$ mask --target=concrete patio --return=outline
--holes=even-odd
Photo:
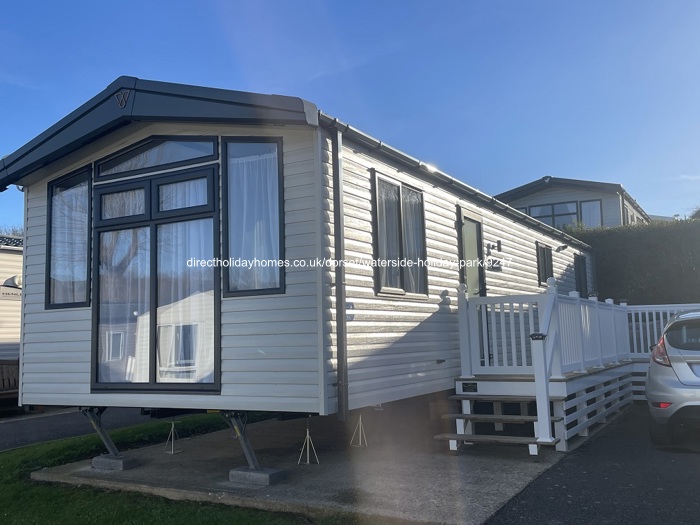
[[[228,481],[229,469],[246,464],[240,447],[229,430],[178,441],[175,448],[183,451],[173,455],[165,453],[163,444],[126,452],[142,464],[130,471],[100,471],[92,469],[88,461],[35,471],[31,478],[36,480],[155,494],[171,499],[201,501],[312,515],[347,512],[366,517],[421,523],[480,524],[561,458],[563,454],[548,450],[534,458],[528,455],[527,447],[473,446],[455,455],[448,453],[445,444],[434,440],[433,436],[447,427],[441,422],[416,411],[427,407],[401,402],[388,405],[381,412],[370,409],[362,411],[368,444],[366,448],[350,447],[349,442],[359,414],[353,413],[348,425],[342,425],[334,417],[312,418],[308,421],[320,464],[296,465],[306,432],[307,419],[284,421],[271,420],[249,425],[247,430],[262,467],[286,468],[287,480],[269,488],[237,485]]]

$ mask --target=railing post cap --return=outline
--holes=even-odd
[[[553,277],[549,277],[546,282],[547,286],[547,293],[556,293],[556,281]]]
[[[610,304],[614,304],[614,300],[611,298],[607,298],[605,301],[605,303]]]
[[[570,297],[574,297],[578,298],[580,297],[580,293],[577,291],[570,291],[569,294]]]
[[[467,288],[466,284],[462,283],[460,283],[457,288],[458,292],[462,293],[466,293],[467,289]]]

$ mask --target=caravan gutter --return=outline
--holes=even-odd
[[[355,128],[319,111],[319,125],[340,132],[348,138],[383,156],[411,169],[419,171],[429,182],[437,183],[444,188],[449,188],[465,198],[532,228],[559,239],[568,244],[584,250],[593,250],[589,245],[557,229],[543,223],[513,208],[491,196],[487,195],[439,170],[434,170],[425,163],[366,134]]]

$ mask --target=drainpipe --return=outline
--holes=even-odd
[[[346,421],[348,413],[348,374],[347,351],[346,287],[345,276],[345,269],[342,263],[345,259],[344,240],[344,210],[342,164],[343,132],[330,126],[332,145],[332,165],[333,187],[334,217],[334,242],[335,248],[334,257],[336,261],[335,276],[336,304],[337,366],[337,383],[338,415],[339,421]]]

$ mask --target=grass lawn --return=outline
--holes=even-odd
[[[0,523],[11,525],[34,524],[40,525],[55,524],[76,525],[80,524],[119,525],[136,524],[163,525],[234,524],[307,524],[332,525],[344,523],[360,523],[359,519],[341,515],[318,518],[311,518],[294,514],[269,512],[208,503],[172,501],[160,497],[34,482],[29,479],[31,471],[89,458],[104,452],[104,447],[96,435],[91,435],[35,445],[0,453]],[[133,427],[109,432],[120,451],[166,441],[170,426],[165,421],[155,421]],[[193,435],[228,428],[218,414],[203,414],[183,418],[177,429],[181,438]],[[387,523],[378,519],[375,523]],[[363,525],[368,521],[361,519]]]

